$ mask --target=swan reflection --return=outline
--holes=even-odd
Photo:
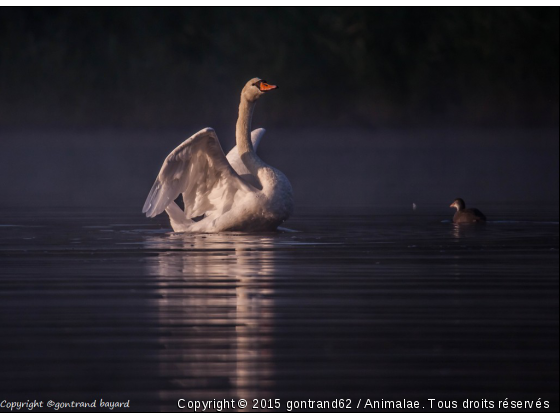
[[[273,372],[272,351],[272,335],[274,311],[272,282],[275,274],[274,259],[276,236],[232,234],[195,235],[181,234],[171,234],[160,237],[147,238],[145,246],[159,252],[148,265],[149,274],[157,277],[159,283],[157,306],[159,325],[163,326],[161,337],[162,350],[160,357],[161,375],[172,384],[162,392],[161,399],[196,398],[242,398],[249,399],[266,397],[272,383]]]

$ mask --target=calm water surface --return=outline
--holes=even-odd
[[[166,218],[146,219],[135,209],[44,208],[36,209],[4,208],[0,210],[0,400],[88,401],[95,399],[130,402],[130,411],[177,409],[177,399],[231,399],[280,398],[283,410],[287,400],[316,400],[351,399],[354,407],[359,399],[418,399],[427,409],[429,397],[439,400],[549,400],[552,410],[558,411],[559,332],[558,291],[559,231],[557,206],[516,206],[484,208],[491,222],[484,226],[458,228],[450,223],[451,209],[418,209],[301,210],[285,227],[294,230],[270,234],[177,234],[170,232]]]

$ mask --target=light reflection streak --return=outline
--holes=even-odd
[[[171,234],[148,239],[144,245],[148,248],[157,249],[159,253],[148,266],[149,274],[158,278],[160,299],[157,300],[159,320],[166,333],[162,337],[161,368],[162,376],[172,378],[173,390],[162,390],[160,397],[164,400],[183,398],[222,398],[247,399],[271,397],[266,392],[273,384],[272,335],[274,311],[272,283],[275,272],[275,236],[224,234],[203,235]]]

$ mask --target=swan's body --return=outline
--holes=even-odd
[[[236,131],[236,146],[225,156],[215,132],[212,128],[205,128],[186,140],[170,153],[166,159],[142,209],[147,217],[154,217],[165,210],[169,215],[172,228],[177,232],[263,231],[273,230],[291,215],[293,208],[293,197],[291,185],[286,176],[276,169],[264,163],[255,153],[265,129],[258,129],[251,132],[252,113],[257,99],[267,91],[277,88],[255,77],[248,82],[242,92]],[[179,194],[183,194],[184,211],[174,202]]]
[[[465,208],[466,206],[464,200],[458,197],[450,206],[456,208],[457,210],[453,218],[453,223],[482,223],[486,222],[486,216],[479,210],[475,208]]]

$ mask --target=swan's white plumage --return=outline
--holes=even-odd
[[[261,79],[252,79],[243,89],[238,122],[237,145],[225,156],[215,132],[212,128],[205,128],[182,143],[168,155],[150,192],[142,210],[149,217],[154,217],[165,210],[169,216],[174,231],[215,232],[231,230],[246,231],[267,230],[275,228],[290,216],[293,208],[292,188],[286,177],[279,171],[267,165],[259,159],[255,152],[264,133],[265,129],[258,129],[251,132],[249,137],[252,108],[255,102],[263,93],[253,86]],[[184,212],[174,201],[179,194],[183,194]],[[239,146],[244,150],[243,160],[239,154]]]
[[[257,177],[251,174],[241,159],[238,150],[237,146],[234,146],[227,155],[226,157],[230,164],[234,170],[240,177],[251,185],[259,189],[263,188],[262,187]],[[252,130],[251,135],[251,142],[253,146],[254,151],[257,152],[258,146],[266,130],[262,128]]]
[[[241,203],[247,200],[247,195],[257,193],[256,189],[241,178],[226,158],[214,130],[206,127],[182,143],[168,155],[152,188],[146,200],[143,210],[148,217],[153,217],[165,210],[169,215],[172,227],[176,231],[209,231],[228,230],[222,223],[217,226],[215,222],[223,215],[229,212],[234,202]],[[242,172],[247,171],[238,155],[235,148],[231,153],[236,166]],[[181,210],[174,200],[182,192],[185,209]],[[194,222],[192,218],[204,216],[203,222]],[[237,159],[233,158],[237,154]]]
[[[182,192],[185,205],[185,217],[190,218],[203,215],[207,212],[223,209],[225,203],[231,202],[237,192],[245,193],[251,190],[250,186],[246,184],[232,168],[225,156],[214,130],[206,127],[182,143],[168,155],[152,188],[143,207],[143,211],[148,217],[152,217],[163,212],[166,208]]]

